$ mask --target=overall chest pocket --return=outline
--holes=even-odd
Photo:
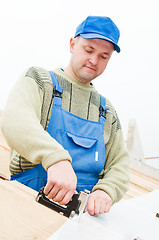
[[[94,138],[90,138],[77,135],[74,134],[70,132],[66,132],[60,131],[58,134],[57,138],[58,142],[62,144],[62,145],[69,153],[72,159],[72,165],[75,171],[79,171],[86,172],[90,173],[90,172],[98,174],[100,173],[103,167],[103,160],[102,158],[100,162],[99,153],[98,155],[99,150],[98,148],[99,146],[98,139]]]

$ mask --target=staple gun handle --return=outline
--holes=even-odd
[[[79,209],[81,202],[82,201],[78,200],[79,194],[74,194],[71,201],[66,205],[64,206],[62,206],[58,204],[47,198],[45,194],[44,193],[44,188],[45,187],[41,188],[36,198],[36,201],[45,206],[56,211],[57,212],[58,212],[67,217],[71,217],[69,216],[73,213],[79,214]]]

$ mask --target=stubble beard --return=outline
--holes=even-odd
[[[92,67],[92,69],[89,69],[88,66],[89,65],[85,65],[83,66],[82,66],[80,70],[77,71],[77,75],[76,75],[78,80],[83,83],[87,84],[91,84],[89,83],[97,77],[96,71],[98,70],[96,68]],[[91,66],[89,66],[90,68],[91,68]]]

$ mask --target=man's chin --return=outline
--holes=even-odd
[[[80,81],[84,83],[89,83],[97,77],[96,74],[92,73],[94,74],[86,72],[80,75]]]

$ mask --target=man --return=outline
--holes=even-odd
[[[70,201],[75,189],[78,191],[86,189],[91,191],[86,208],[90,215],[94,215],[108,212],[112,204],[120,200],[126,191],[128,186],[129,176],[128,172],[129,166],[129,158],[125,148],[120,123],[114,109],[108,100],[103,97],[97,92],[92,84],[92,80],[102,74],[108,63],[114,50],[120,53],[120,49],[118,45],[119,31],[117,27],[109,17],[89,16],[76,29],[75,37],[70,39],[70,48],[71,56],[70,61],[67,67],[63,69],[56,69],[52,73],[40,68],[32,67],[25,72],[11,91],[3,116],[2,129],[8,143],[12,149],[11,156],[10,170],[12,175],[10,179],[15,179],[32,188],[38,190],[45,185],[44,193],[51,199],[61,204],[65,204]]]

